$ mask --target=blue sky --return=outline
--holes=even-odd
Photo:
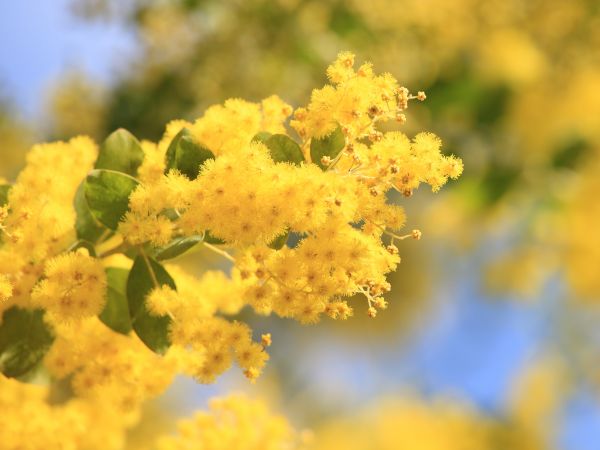
[[[135,47],[134,35],[118,24],[96,23],[83,23],[71,16],[68,7],[72,0],[23,0],[13,1],[7,0],[0,3],[0,95],[10,99],[20,114],[29,119],[36,118],[43,104],[46,89],[68,68],[77,68],[104,82],[110,81],[118,72],[117,61],[126,59]]]

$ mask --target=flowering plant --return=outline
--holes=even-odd
[[[334,319],[347,319],[352,313],[349,297],[363,295],[372,318],[387,304],[383,297],[391,288],[385,277],[400,263],[398,241],[422,236],[418,230],[400,235],[405,219],[404,209],[393,202],[393,190],[408,198],[424,182],[436,190],[463,171],[460,159],[440,154],[441,141],[431,133],[421,133],[411,140],[398,131],[381,132],[377,126],[393,119],[403,124],[409,100],[426,98],[422,91],[414,97],[389,74],[376,75],[369,63],[354,69],[354,55],[342,52],[326,72],[331,84],[314,91],[307,107],[294,110],[275,95],[255,104],[234,98],[211,108],[194,123],[178,120],[169,123],[161,142],[141,141],[121,128],[110,135],[99,148],[87,137],[34,146],[15,184],[2,186],[0,265],[0,368],[6,377],[28,377],[41,365],[50,379],[67,379],[74,394],[64,407],[42,409],[54,418],[48,422],[38,412],[27,423],[43,443],[59,430],[61,439],[85,440],[90,448],[118,448],[128,425],[135,422],[142,401],[164,391],[178,372],[209,384],[235,361],[249,379],[256,380],[268,359],[269,333],[254,342],[249,325],[229,318],[248,305],[260,314],[275,314],[308,323],[315,322],[324,314]],[[195,278],[170,261],[200,245],[214,251],[231,263],[231,272],[209,271]],[[0,397],[10,417],[23,415],[45,395],[38,387],[20,386],[3,376],[1,392],[21,392]],[[94,422],[102,440],[80,432]],[[0,437],[16,448],[20,431]],[[82,423],[74,427],[75,412]],[[236,400],[223,403],[235,409]]]

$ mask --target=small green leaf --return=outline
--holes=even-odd
[[[169,208],[162,211],[161,211],[160,215],[161,215],[168,218],[172,222],[176,221],[180,218],[180,214],[177,210],[173,208]]]
[[[502,164],[493,161],[488,164],[487,170],[480,181],[480,185],[478,189],[478,194],[482,202],[482,206],[491,206],[498,203],[515,185],[519,180],[519,178],[522,174],[520,168]]]
[[[113,230],[116,230],[121,219],[129,209],[129,196],[139,183],[136,179],[124,173],[110,170],[93,170],[87,177],[85,183],[85,197],[91,213],[94,218],[107,227]]]
[[[553,168],[562,169],[573,169],[589,154],[592,149],[592,144],[579,136],[570,136],[570,138],[559,143],[554,152],[551,162]]]
[[[156,250],[155,255],[156,260],[160,261],[174,258],[184,253],[199,243],[203,241],[203,236],[197,235],[193,235],[193,236],[177,238],[173,240],[167,245]]]
[[[128,276],[126,290],[132,326],[138,336],[149,348],[158,353],[163,353],[170,345],[168,332],[171,319],[167,316],[158,317],[150,314],[145,303],[147,295],[155,288],[166,284],[173,289],[176,289],[175,282],[161,264],[149,257],[138,255]]]
[[[25,374],[36,366],[42,359],[55,338],[43,319],[44,311],[40,309],[32,310],[21,309],[14,306],[4,312],[0,326],[0,371],[8,377],[17,377]]]
[[[7,184],[3,185],[0,185],[0,207],[5,205],[8,204],[8,195],[10,190],[12,186]]]
[[[132,328],[127,297],[126,293],[129,270],[121,268],[109,267],[105,269],[107,277],[107,301],[103,310],[99,316],[100,320],[110,328],[115,331],[122,334],[128,334]]]
[[[91,214],[85,195],[85,180],[79,186],[76,192],[74,200],[74,206],[76,213],[76,219],[75,226],[77,238],[89,241],[93,243],[97,241],[103,233],[105,229]]]
[[[290,232],[289,231],[289,235],[286,244],[289,248],[297,248],[300,244],[308,235],[304,233]]]
[[[320,139],[313,138],[311,141],[310,148],[311,159],[313,163],[317,164],[321,169],[325,170],[327,168],[321,162],[322,157],[327,156],[334,160],[345,146],[345,138],[341,127],[339,126],[329,135]]]
[[[289,235],[289,231],[286,231],[286,232],[276,237],[269,245],[269,247],[273,249],[278,250],[282,248],[286,245]]]
[[[172,140],[166,152],[166,164],[165,173],[167,173],[172,169],[176,169],[193,181],[198,175],[201,167],[208,159],[214,159],[214,154],[208,149],[198,144],[187,128],[183,128]]]
[[[304,159],[300,146],[293,140],[287,136],[282,134],[276,134],[269,137],[264,143],[269,148],[272,159],[276,162],[289,162],[298,165],[305,160]]]
[[[142,163],[144,158],[144,154],[140,142],[131,133],[124,129],[120,128],[109,135],[101,146],[95,166],[96,169],[108,169],[126,173],[133,176],[137,176],[137,170]]]
[[[264,131],[258,133],[252,138],[251,142],[260,142],[265,143],[272,135],[271,133]]]
[[[209,230],[206,230],[204,236],[204,242],[211,244],[218,245],[222,245],[226,243],[225,241],[217,237],[213,236]]]

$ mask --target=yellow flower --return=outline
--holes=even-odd
[[[0,275],[0,302],[8,300],[12,295],[13,289],[12,285],[7,275],[1,274]]]
[[[164,436],[158,440],[157,450],[172,450],[184,448],[210,448],[216,450],[243,449],[249,449],[273,450],[287,448],[298,448],[299,437],[284,418],[271,413],[264,402],[257,400],[251,400],[241,395],[231,395],[225,398],[213,399],[210,403],[210,412],[198,412],[193,418],[180,421],[178,425],[178,434],[174,436]]]
[[[90,257],[85,250],[81,249],[76,252],[64,253],[49,260],[46,264],[44,272],[45,278],[37,284],[32,293],[32,303],[48,310],[56,321],[78,319],[99,314],[103,308],[105,303],[106,277],[103,265],[98,259]]]

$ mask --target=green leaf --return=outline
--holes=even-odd
[[[109,267],[105,269],[107,277],[107,301],[103,310],[99,316],[100,320],[110,328],[115,331],[122,334],[128,334],[132,327],[129,311],[129,307],[126,293],[129,270],[121,268]]]
[[[180,214],[177,210],[173,208],[169,208],[164,210],[160,212],[160,216],[161,215],[168,218],[172,222],[176,221],[180,218]]]
[[[285,246],[287,242],[289,235],[289,231],[286,231],[286,232],[276,237],[269,245],[269,247],[273,249],[278,250]]]
[[[85,180],[79,186],[76,192],[74,200],[74,206],[76,213],[76,219],[75,226],[77,238],[80,239],[86,240],[93,243],[97,241],[103,233],[105,229],[105,227],[97,221],[92,215],[85,196]]]
[[[193,236],[177,238],[173,240],[167,245],[156,250],[155,255],[156,260],[160,261],[174,258],[184,253],[199,243],[203,241],[203,236],[199,235],[193,235]]]
[[[559,144],[555,149],[551,162],[553,168],[561,169],[565,168],[570,169],[574,169],[581,160],[588,156],[592,148],[591,143],[578,136],[571,136],[570,138],[559,143]]]
[[[100,151],[95,166],[96,169],[108,169],[126,173],[133,176],[137,176],[137,170],[142,163],[144,158],[144,154],[140,142],[131,133],[124,129],[120,128],[109,135],[100,147]]]
[[[225,241],[219,238],[212,235],[209,230],[206,230],[204,236],[204,242],[211,244],[218,245],[222,245],[226,243]]]
[[[8,204],[8,195],[10,190],[12,186],[7,184],[3,185],[0,185],[0,207],[5,205]]]
[[[518,181],[521,174],[521,169],[519,168],[505,165],[492,161],[489,165],[487,170],[480,182],[478,193],[483,203],[483,206],[491,206],[497,204],[515,185]]]
[[[297,248],[300,244],[308,235],[305,233],[289,232],[289,235],[286,244],[289,248]]]
[[[165,175],[172,169],[176,169],[193,181],[198,175],[201,167],[208,159],[214,159],[214,154],[208,149],[198,144],[188,129],[184,128],[172,139],[166,153],[166,162]]]
[[[0,326],[0,371],[8,377],[17,377],[25,374],[36,366],[42,359],[55,338],[43,319],[44,311],[40,309],[32,310],[21,309],[14,306],[4,312]]]
[[[304,159],[300,146],[293,140],[287,136],[282,134],[274,134],[263,143],[269,148],[272,159],[276,162],[288,162],[298,165],[305,160]]]
[[[272,135],[271,133],[264,131],[258,133],[252,138],[251,142],[260,142],[265,143]]]
[[[85,181],[85,197],[92,216],[101,223],[112,230],[116,230],[121,219],[129,209],[129,196],[139,183],[136,179],[124,173],[110,170],[93,170],[87,177]]]
[[[163,353],[170,345],[168,332],[171,319],[167,316],[160,317],[151,315],[146,306],[146,296],[155,288],[166,284],[173,289],[176,289],[175,282],[161,264],[149,257],[138,255],[129,274],[126,290],[132,326],[138,336],[149,348],[158,353]]]
[[[345,138],[341,127],[339,126],[329,135],[320,139],[313,138],[311,141],[310,148],[311,159],[313,163],[317,164],[321,169],[325,170],[327,168],[321,162],[322,157],[327,156],[334,160],[345,146]]]
[[[88,250],[90,256],[95,257],[96,257],[96,253],[95,249],[94,244],[86,240],[78,240],[66,249],[67,252],[72,252],[77,250],[80,248],[84,248]]]

